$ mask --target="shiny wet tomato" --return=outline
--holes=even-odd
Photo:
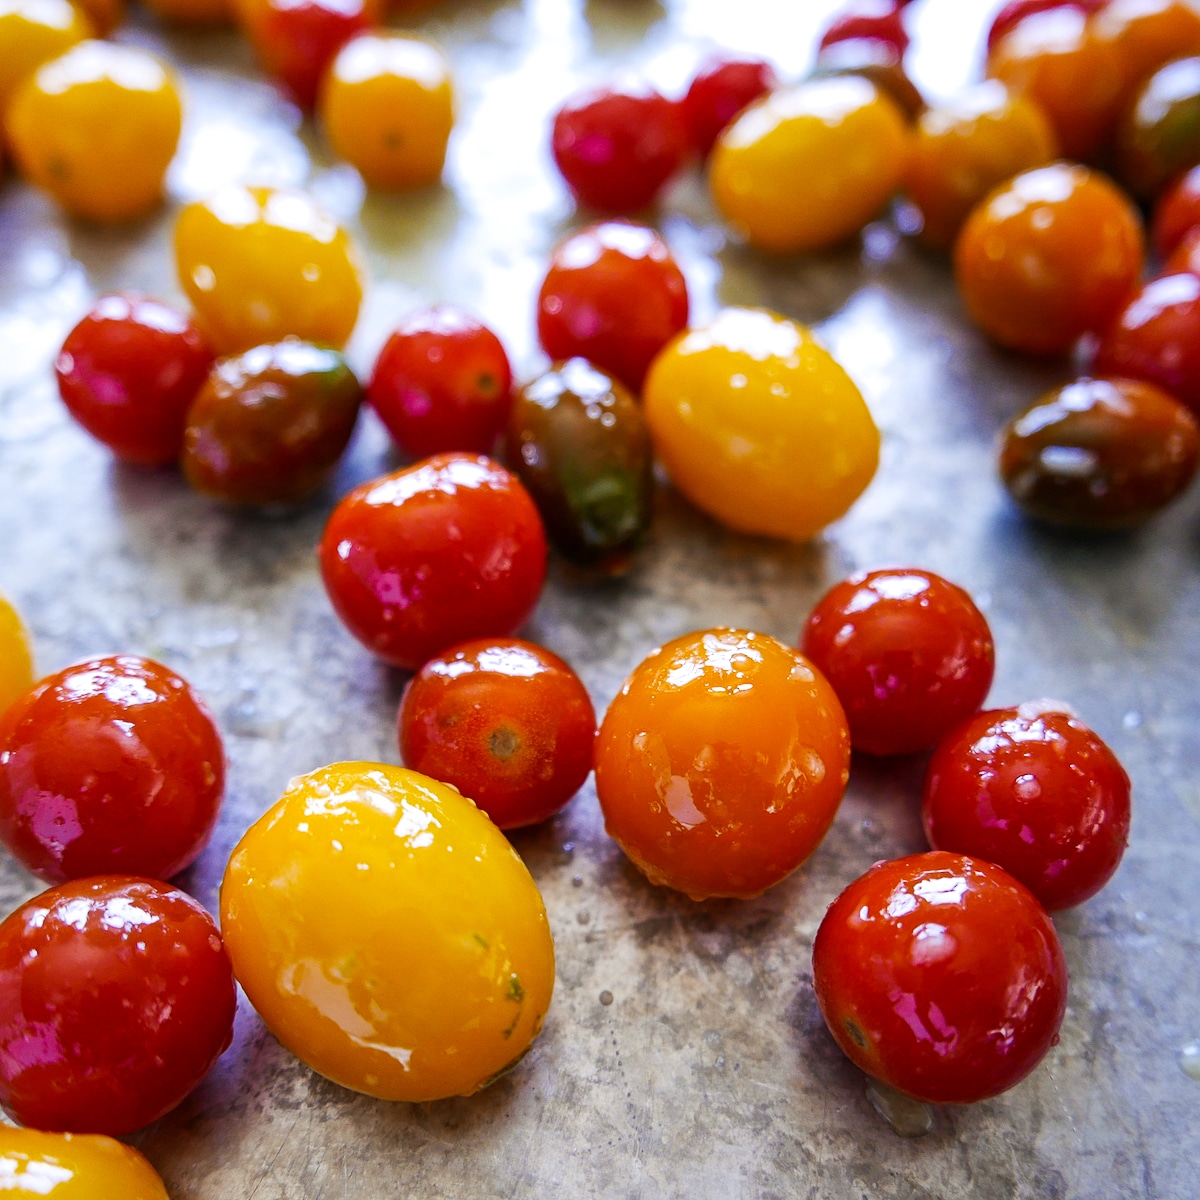
[[[813,853],[833,819],[845,790],[849,769],[849,739],[840,703],[825,679],[804,656],[765,634],[716,628],[678,638],[651,654],[629,677],[604,716],[596,750],[596,787],[608,832],[652,883],[677,889],[698,900],[713,896],[750,898],[781,881]]]
[[[555,250],[538,298],[537,330],[542,347],[556,361],[578,356],[613,374],[636,393],[640,391],[651,361],[668,341],[687,326],[689,307],[686,283],[664,239],[652,229],[625,221],[607,221],[588,227],[568,237]]]
[[[341,347],[355,327],[362,296],[362,274],[358,253],[348,233],[306,194],[293,191],[228,185],[206,201],[189,204],[180,214],[174,231],[176,265],[181,285],[195,308],[201,324],[219,352],[227,354],[279,341],[290,335],[318,344]]]
[[[986,47],[989,55],[1000,40],[1009,33],[1022,21],[1033,14],[1064,7],[1073,8],[1088,15],[1102,8],[1108,0],[1010,0],[996,14],[989,28],[986,40]]]
[[[1151,201],[1182,173],[1200,161],[1200,56],[1170,62],[1149,78],[1133,98],[1116,131],[1116,157],[1118,178],[1134,195],[1145,201]]]
[[[689,148],[689,132],[679,106],[648,86],[586,90],[568,99],[554,115],[551,144],[554,161],[578,203],[603,212],[632,214],[655,202],[664,186],[681,167]]]
[[[170,1200],[159,1176],[137,1150],[107,1136],[44,1132],[3,1126],[0,1130],[0,1186],[11,1195],[48,1197],[52,1200],[159,1200]]]
[[[0,720],[9,706],[18,700],[33,685],[33,662],[29,636],[17,611],[10,602],[0,595]]]
[[[1039,702],[981,713],[954,730],[938,747],[929,764],[924,791],[923,817],[927,838],[934,849],[967,854],[996,864],[1024,884],[1048,911],[1072,907],[1095,895],[1114,874],[1127,844],[1130,822],[1130,781],[1114,754],[1094,732],[1054,702]]]
[[[167,879],[188,867],[204,847],[216,822],[224,784],[224,756],[219,732],[202,701],[182,678],[152,660],[128,655],[87,660],[45,678],[0,716],[0,839],[28,869],[50,882],[98,874],[127,873]]]
[[[1200,54],[1200,14],[1188,0],[1108,0],[1094,18],[1093,24],[1098,37],[1114,45],[1118,52],[1123,89],[1120,107],[1126,108],[1135,92],[1156,71],[1173,59]]]
[[[246,833],[231,857],[221,888],[221,922],[239,982],[275,1037],[313,1069],[345,1087],[387,1100],[424,1101],[473,1094],[520,1061],[541,1029],[555,983],[553,946],[541,895],[521,860],[489,818],[451,788],[410,770],[376,763],[339,763],[294,779],[278,803]]]
[[[568,664],[545,648],[514,639],[483,639],[459,644],[428,661],[407,686],[398,715],[399,743],[404,762],[416,771],[454,786],[478,805],[502,830],[541,822],[562,808],[579,790],[591,770],[597,718],[584,685]]]
[[[512,400],[512,371],[504,346],[490,329],[466,311],[446,304],[410,313],[388,339],[380,353],[368,390],[368,400],[401,450],[410,455],[425,456],[446,451],[491,452],[508,416]]]
[[[757,58],[734,56],[725,51],[706,58],[691,82],[679,108],[691,135],[692,149],[702,157],[707,157],[719,133],[751,103],[778,85],[778,77],[770,62]]]
[[[819,49],[847,40],[868,39],[883,41],[892,44],[902,56],[909,46],[909,37],[903,23],[902,7],[891,0],[856,0],[826,27],[818,42]]]
[[[842,892],[823,918],[813,945],[813,983],[824,1019],[838,1045],[859,1068],[909,1096],[932,1103],[970,1103],[1001,1094],[1029,1074],[1056,1042],[1067,1000],[1067,965],[1052,921],[1028,890],[1000,868],[982,860],[954,854],[934,852],[877,864]]]
[[[1144,257],[1140,217],[1128,198],[1102,176],[1080,165],[1058,163],[1022,173],[994,190],[971,212],[955,247],[955,267],[959,291],[973,320],[996,342],[1012,350],[1041,355],[1065,354],[1083,333],[1105,329],[1135,292]]]
[[[854,749],[877,755],[910,754],[931,747],[956,723],[978,710],[988,692],[994,671],[994,645],[987,622],[966,592],[932,572],[914,569],[889,569],[857,574],[836,585],[817,603],[803,630],[800,649],[824,672],[845,710]]]
[[[55,364],[59,392],[70,413],[83,427],[124,461],[148,465],[167,464],[179,459],[187,411],[206,378],[216,356],[204,335],[188,315],[152,299],[126,293],[103,296],[67,336]]]
[[[167,884],[129,876],[103,875],[57,885],[21,906],[0,925],[0,1104],[19,1123],[46,1130],[124,1135],[145,1126],[171,1110],[192,1091],[231,1042],[236,1000],[233,973],[214,920],[193,898]]]
[[[765,310],[730,308],[722,311],[709,325],[681,334],[658,355],[647,379],[643,404],[655,447],[675,484],[691,502],[729,526],[743,532],[804,541],[844,514],[872,479],[878,462],[879,433],[857,387],[805,327]]]
[[[1153,222],[1153,244],[1159,255],[1165,259],[1171,255],[1190,231],[1200,225],[1200,165],[1186,172],[1168,189],[1162,194],[1155,208]]]
[[[498,464],[482,456],[448,452],[360,486],[341,501],[329,519],[320,546],[320,568],[334,608],[351,633],[378,656],[397,666],[414,669],[451,645],[481,636],[509,636],[526,620],[536,604],[544,580],[547,549],[542,523],[525,487]]]
[[[0,132],[7,111],[19,86],[42,65],[98,32],[82,10],[68,0],[0,0]]]
[[[15,92],[5,125],[16,162],[29,181],[45,190],[72,215],[97,222],[121,222],[145,216],[162,201],[165,172],[175,154],[182,123],[181,100],[174,75],[158,58],[138,48],[101,41],[85,41],[40,68]]]

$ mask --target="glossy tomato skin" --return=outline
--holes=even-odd
[[[817,604],[803,629],[800,648],[828,678],[845,711],[854,748],[879,756],[912,753],[931,747],[959,721],[976,711],[986,697],[994,671],[994,644],[986,621],[966,592],[931,572],[915,569],[889,569],[857,574],[836,585]]]
[[[578,356],[611,373],[635,393],[640,392],[649,365],[665,344],[687,326],[689,306],[686,282],[665,241],[655,230],[626,221],[608,221],[592,225],[570,236],[556,248],[538,298],[537,329],[542,347],[553,360],[565,360]]]
[[[1144,257],[1140,217],[1126,196],[1099,174],[1082,166],[1060,162],[1022,173],[991,192],[969,215],[955,247],[955,268],[959,291],[971,316],[987,335],[1006,348],[1036,356],[1066,353],[1083,333],[1105,329],[1135,292]]]
[[[1115,46],[1117,50],[1123,87],[1119,110],[1127,109],[1133,96],[1149,77],[1173,59],[1200,54],[1200,15],[1187,0],[1108,0],[1095,15],[1093,23],[1097,36]]]
[[[28,869],[51,883],[97,874],[126,873],[168,879],[190,865],[205,846],[216,821],[224,784],[224,755],[219,733],[205,705],[185,681],[162,665],[130,654],[87,660],[45,678],[0,716],[0,839]]]
[[[349,630],[375,654],[396,666],[414,669],[453,644],[483,636],[509,636],[526,620],[536,604],[544,580],[547,550],[543,527],[535,505],[520,482],[498,464],[482,456],[448,452],[362,485],[343,499],[331,515],[320,545],[320,567],[333,606]]]
[[[1179,175],[1200,160],[1200,56],[1172,61],[1150,77],[1136,94],[1118,127],[1116,137],[1117,173],[1123,184],[1136,196],[1150,202]]]
[[[859,0],[857,4],[849,6],[849,10],[835,18],[822,34],[818,44],[819,50],[839,42],[860,39],[871,39],[891,43],[902,56],[909,47],[909,38],[904,26],[901,7],[886,0],[882,3],[864,3]]]
[[[99,1135],[43,1132],[6,1126],[0,1127],[0,1161],[4,1166],[5,1190],[20,1196],[42,1196],[54,1200],[160,1200],[170,1200],[159,1176],[139,1152],[110,1137]]]
[[[840,704],[826,680],[805,657],[765,634],[716,628],[678,638],[651,654],[629,677],[605,714],[596,747],[596,787],[607,831],[652,883],[673,888],[697,900],[717,896],[750,898],[781,881],[813,853],[834,818],[849,776],[849,740]]]
[[[297,504],[327,480],[350,440],[364,393],[358,381],[339,351],[291,339],[218,361],[189,410],[182,461],[184,475],[199,492],[237,505]]]
[[[507,417],[512,403],[512,374],[509,359],[499,338],[475,317],[455,306],[441,305],[411,313],[391,335],[378,356],[367,397],[399,448],[409,455],[425,456],[448,451],[492,452]]]
[[[772,65],[765,60],[747,57],[735,57],[723,52],[711,56],[701,65],[681,103],[681,112],[689,130],[693,150],[703,158],[707,156],[721,131],[728,125],[750,104],[778,84],[778,77]]]
[[[1200,457],[1200,425],[1181,403],[1155,385],[1132,380],[1084,378],[1046,394],[1005,428],[1001,441],[1000,474],[1012,497],[1032,516],[1058,524],[1091,528],[1119,528],[1144,522],[1182,493],[1195,474]]]
[[[663,187],[682,165],[689,148],[688,129],[677,105],[648,86],[623,88],[600,88],[579,93],[566,100],[554,116],[551,147],[555,163],[578,203],[600,211],[617,214],[634,213],[654,203]]]
[[[519,390],[510,419],[507,442],[514,471],[533,497],[554,547],[573,564],[617,575],[630,568],[633,552],[644,539],[651,523],[653,496],[653,452],[643,410],[621,383],[578,357],[556,365]]]
[[[1029,891],[1000,868],[982,860],[949,853],[933,852],[877,864],[845,889],[830,906],[818,930],[813,949],[813,981],[822,1014],[837,1044],[859,1068],[913,1098],[934,1103],[971,1103],[1000,1094],[1028,1075],[1056,1042],[1067,1000],[1067,966],[1053,923]]]
[[[405,764],[418,772],[450,784],[476,803],[502,830],[542,822],[563,807],[579,790],[592,768],[597,719],[585,686],[567,663],[543,647],[515,639],[481,639],[460,644],[429,660],[407,686],[398,715],[399,744]]]
[[[33,660],[29,636],[18,611],[4,596],[0,594],[0,719],[8,707],[17,701],[33,684]]]
[[[71,414],[83,427],[124,461],[146,465],[163,465],[176,461],[182,448],[187,411],[206,378],[216,356],[203,333],[188,316],[158,301],[128,293],[103,296],[67,336],[55,365],[59,393]]]
[[[932,848],[970,855],[996,864],[1024,884],[1049,912],[1071,907],[1095,895],[1114,874],[1126,847],[1130,823],[1130,781],[1110,748],[1076,717],[1047,701],[980,713],[954,730],[938,747],[929,764],[924,787],[923,822]]]
[[[122,875],[102,875],[55,886],[21,906],[0,925],[0,1103],[19,1123],[45,1130],[123,1135],[145,1126],[172,1109],[192,1091],[231,1042],[236,996],[231,966],[213,918],[192,897],[162,882]]]
[[[1163,259],[1167,259],[1177,248],[1189,232],[1200,224],[1200,165],[1186,172],[1168,189],[1161,196],[1155,209],[1152,228],[1154,248]]]
[[[906,118],[913,121],[925,110],[925,99],[905,69],[903,53],[892,41],[862,37],[833,42],[819,50],[811,79],[842,76],[860,76],[868,80],[895,103]]]
[[[1054,9],[1066,7],[1076,9],[1086,14],[1090,14],[1102,8],[1106,0],[1012,0],[1000,9],[995,16],[987,34],[986,45],[989,54],[1000,40],[1010,32],[1025,18],[1034,14]]]

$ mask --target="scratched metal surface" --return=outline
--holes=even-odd
[[[685,265],[699,318],[723,302],[766,304],[814,324],[866,393],[886,436],[881,474],[853,513],[811,547],[786,547],[725,534],[663,489],[652,542],[626,580],[583,588],[556,569],[529,632],[577,665],[600,707],[653,645],[686,630],[726,622],[793,638],[818,594],[853,567],[922,564],[966,584],[986,608],[998,641],[997,704],[1050,695],[1072,701],[1123,757],[1137,786],[1133,842],[1116,881],[1094,901],[1059,919],[1073,980],[1061,1045],[1026,1083],[989,1104],[939,1111],[927,1137],[902,1141],[872,1111],[860,1077],[826,1037],[810,986],[810,943],[827,901],[874,860],[923,849],[916,814],[921,764],[857,765],[834,830],[807,866],[756,902],[696,904],[647,885],[605,837],[590,783],[560,818],[515,840],[545,894],[558,950],[557,992],[544,1034],[521,1069],[476,1098],[413,1106],[378,1103],[318,1079],[276,1044],[243,1001],[234,1047],[181,1109],[134,1139],[163,1173],[176,1200],[553,1197],[1030,1198],[1195,1200],[1200,1086],[1181,1070],[1181,1050],[1200,1035],[1198,709],[1200,515],[1195,493],[1145,531],[1084,540],[1033,528],[1013,514],[992,473],[992,439],[1005,418],[1059,373],[995,354],[962,320],[944,263],[911,250],[883,223],[859,247],[775,265],[727,243],[694,179],[672,192],[660,223]],[[574,216],[544,154],[545,116],[570,89],[629,64],[675,87],[710,41],[771,54],[786,74],[799,74],[835,1],[747,0],[454,0],[425,23],[452,50],[462,103],[445,189],[407,198],[370,197],[260,78],[233,34],[179,35],[142,23],[121,36],[165,50],[186,78],[190,117],[167,212],[134,229],[103,233],[63,221],[45,201],[11,182],[0,194],[0,583],[29,618],[44,671],[93,653],[128,650],[160,657],[194,681],[220,717],[231,763],[226,807],[216,839],[184,882],[211,908],[228,850],[293,775],[334,759],[396,759],[392,718],[404,677],[379,666],[336,625],[316,575],[313,549],[335,496],[392,463],[378,427],[366,420],[335,485],[306,511],[279,519],[227,512],[189,493],[175,473],[123,470],[65,419],[48,368],[61,337],[95,294],[120,285],[176,296],[168,249],[172,208],[230,178],[307,184],[359,232],[373,282],[352,355],[365,368],[392,320],[414,303],[442,298],[469,304],[503,333],[523,374],[535,369],[531,303],[549,247]],[[931,89],[950,91],[972,72],[980,29],[994,4],[923,0],[916,4],[916,71]],[[7,857],[0,864],[0,899],[6,911],[36,888]]]

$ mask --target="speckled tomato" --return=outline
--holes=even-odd
[[[1115,755],[1101,739],[1070,712],[1051,702],[1040,702],[981,713],[956,729],[939,745],[930,762],[925,781],[923,819],[927,837],[932,848],[970,855],[996,864],[1024,884],[1045,908],[1052,911],[1078,905],[1098,892],[1114,874],[1127,844],[1130,822],[1130,781]]]
[[[752,105],[719,137],[710,160],[709,177],[714,198],[723,216],[758,248],[777,253],[808,251],[832,245],[856,233],[883,208],[904,176],[909,140],[904,117],[894,102],[865,78],[847,76],[821,79],[773,92]],[[806,180],[804,188],[796,188],[796,179]]]
[[[1029,1074],[1056,1042],[1067,1000],[1067,966],[1052,921],[1028,890],[999,867],[967,856],[933,852],[875,865],[840,894],[823,918],[813,946],[813,983],[824,1019],[837,1044],[860,1069],[912,1097],[934,1103],[970,1103],[1001,1094]]]
[[[173,463],[181,452],[187,410],[205,381],[215,355],[203,333],[186,314],[155,300],[126,293],[102,296],[66,338],[55,364],[59,393],[74,419],[124,461],[149,465]]]
[[[1159,255],[1165,259],[1171,255],[1190,231],[1200,225],[1200,165],[1183,174],[1160,198],[1155,209],[1153,223],[1153,244]]]
[[[197,1085],[230,1043],[237,996],[230,962],[213,918],[191,897],[163,882],[106,874],[55,886],[24,904],[0,924],[0,1102],[16,1121],[38,1129],[123,1135],[147,1125],[178,1105]]]
[[[10,602],[0,595],[0,716],[33,685],[33,663],[29,636],[17,611]]]
[[[988,624],[966,592],[932,572],[914,569],[889,569],[857,574],[834,586],[816,605],[803,630],[800,649],[824,672],[845,710],[854,749],[877,755],[913,753],[931,747],[956,723],[978,710],[990,687],[994,670],[994,647]]]
[[[187,205],[180,214],[175,231],[175,259],[180,282],[196,310],[201,324],[220,353],[235,353],[254,346],[277,342],[290,335],[307,341],[339,347],[347,340],[355,325],[362,296],[362,279],[357,250],[347,233],[307,195],[292,191],[229,185],[206,201]]]
[[[1200,56],[1173,61],[1150,77],[1136,94],[1117,129],[1116,142],[1117,173],[1123,184],[1136,196],[1147,201],[1152,200],[1181,173],[1200,161]]]
[[[67,0],[0,0],[0,127],[19,85],[42,65],[98,32],[82,10]]]
[[[995,341],[1008,348],[1032,354],[1051,355],[1067,352],[1084,332],[1104,330],[1134,293],[1144,260],[1141,220],[1128,198],[1102,176],[1080,165],[1058,163],[1024,173],[997,188],[971,212],[955,247],[955,267],[959,291],[973,320]]]
[[[689,129],[693,149],[702,157],[707,156],[721,131],[728,125],[751,103],[778,85],[778,78],[772,64],[759,58],[734,56],[725,51],[709,56],[701,65],[680,105],[681,113]]]
[[[49,1133],[6,1126],[0,1127],[0,1175],[5,1191],[20,1196],[39,1196],[59,1200],[170,1200],[159,1176],[139,1152],[115,1139],[100,1135]]]
[[[635,392],[640,392],[651,361],[665,344],[687,326],[689,308],[686,282],[662,236],[650,228],[624,221],[609,221],[587,227],[567,238],[556,248],[538,298],[537,326],[540,343],[553,360],[564,360],[578,356],[611,373]]]
[[[509,636],[526,620],[536,603],[544,578],[547,552],[544,531],[534,503],[522,485],[498,464],[482,456],[451,453],[435,456],[359,487],[342,500],[329,519],[320,546],[321,571],[333,606],[350,631],[374,653],[394,665],[415,669],[448,646],[480,636]]]
[[[399,744],[405,763],[421,773],[450,784],[476,803],[502,830],[541,822],[563,807],[579,790],[592,768],[596,718],[588,693],[576,673],[560,658],[540,646],[514,639],[482,639],[458,645],[427,662],[407,686],[398,715]]]
[[[879,433],[857,387],[805,327],[765,310],[729,308],[708,325],[679,335],[656,358],[646,382],[643,404],[655,447],[677,487],[697,506],[739,531],[803,541],[845,514],[873,477],[878,461]]]
[[[51,883],[96,874],[125,873],[168,879],[187,867],[203,849],[216,822],[224,784],[224,757],[220,735],[204,704],[182,678],[152,660],[128,655],[87,660],[45,678],[0,716],[0,839],[27,868]]]
[[[7,114],[6,129],[15,160],[27,178],[48,193],[72,215],[97,222],[121,222],[144,216],[161,202],[165,173],[175,153],[182,124],[181,100],[174,76],[160,59],[138,48],[101,41],[85,41],[39,68],[16,91]]]
[[[753,897],[785,878],[814,851],[834,818],[849,776],[849,741],[841,706],[825,678],[802,655],[765,634],[726,629],[684,635],[651,654],[626,681],[604,716],[596,750],[596,785],[608,832],[651,882],[680,890],[696,900],[712,896]]]
[[[221,889],[221,921],[239,983],[272,1032],[311,1068],[346,1087],[387,1100],[426,1101],[477,1091],[520,1061],[541,1029],[554,987],[554,949],[541,896],[521,860],[489,818],[450,787],[404,768],[371,763],[340,763],[294,779],[281,799],[244,836],[231,857]]]

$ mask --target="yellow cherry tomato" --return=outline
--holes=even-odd
[[[51,1200],[170,1200],[159,1176],[139,1152],[108,1136],[44,1132],[2,1126],[0,1130],[0,1195],[47,1197]]]
[[[774,252],[808,251],[832,245],[856,233],[886,204],[904,175],[910,131],[897,105],[871,82],[858,76],[824,78],[768,94],[747,109],[719,138],[710,161],[710,184],[717,204],[725,218],[759,248]]]
[[[232,23],[236,9],[234,0],[145,0],[147,7],[165,21],[173,24],[188,25],[215,25]]]
[[[727,308],[710,325],[682,333],[669,343],[652,364],[643,392],[645,413],[656,451],[681,492],[698,507],[740,531],[802,542],[843,515],[871,481],[878,462],[880,434],[858,389],[835,360],[803,326],[766,310]]]
[[[28,635],[15,608],[0,595],[0,714],[33,685],[33,664]]]
[[[236,353],[260,344],[277,343],[290,334],[306,341],[340,347],[351,336],[363,294],[358,253],[348,233],[309,197],[301,192],[230,185],[206,201],[190,204],[181,212],[174,235],[178,276],[210,338],[222,354]]]
[[[926,110],[918,120],[906,180],[906,192],[923,217],[922,241],[943,248],[950,247],[971,209],[992,189],[1018,173],[1053,161],[1058,153],[1054,132],[1044,114],[1030,101],[1010,95],[1000,83],[988,80],[951,101]]]
[[[161,202],[163,181],[179,139],[182,115],[180,98],[173,75],[159,59],[141,49],[100,41],[85,41],[40,68],[19,87],[8,112],[7,131],[16,162],[29,180],[48,192],[72,215],[100,222],[117,222],[142,216]]]
[[[453,96],[449,65],[439,47],[411,35],[392,33],[367,33],[354,38],[340,50],[326,78],[319,103],[324,130],[335,152],[358,169],[369,186],[384,189],[407,189],[431,185],[440,178],[453,121]]]
[[[3,118],[19,85],[40,66],[94,35],[92,24],[81,10],[67,0],[0,0],[0,123]]]
[[[230,859],[221,890],[221,925],[238,980],[271,1031],[312,1069],[344,1086],[382,1099],[420,1101],[474,1093],[518,1061],[539,1033],[555,981],[553,947],[542,899],[524,864],[491,821],[456,790],[413,771],[389,765],[359,762],[334,764],[293,780],[279,802],[247,832]]]

